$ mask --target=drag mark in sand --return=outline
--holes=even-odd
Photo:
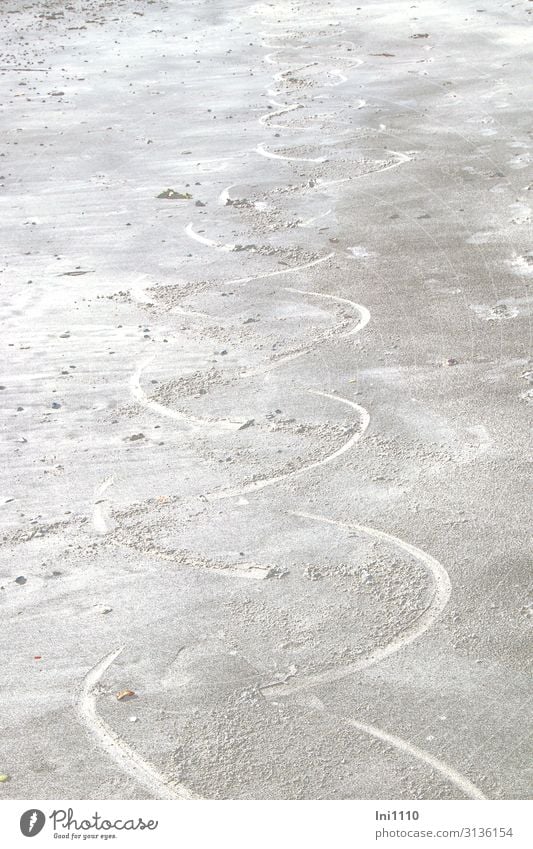
[[[396,157],[397,161],[391,163],[368,171],[364,173],[333,180],[324,180],[320,178],[316,181],[317,188],[343,184],[356,180],[363,179],[372,175],[394,169],[407,162],[412,161],[410,156],[400,152],[387,149],[385,153]]]
[[[371,318],[371,313],[365,306],[357,303],[351,299],[343,298],[339,296],[315,292],[311,292],[290,287],[286,287],[285,291],[321,298],[333,300],[340,303],[345,303],[359,313],[360,318],[356,326],[343,335],[347,336],[355,334],[364,328],[369,322]]]
[[[337,69],[331,69],[329,73],[333,76],[337,76],[338,80],[337,82],[326,83],[324,84],[330,87],[334,87],[342,84],[348,81],[348,77]]]
[[[183,785],[171,782],[146,761],[113,730],[96,711],[96,690],[103,675],[125,648],[121,646],[103,657],[85,676],[76,698],[76,707],[78,718],[96,738],[99,744],[124,772],[145,786],[155,799],[174,800],[185,800],[198,798]]]
[[[233,251],[236,247],[235,244],[227,244],[221,243],[203,236],[195,231],[191,221],[186,227],[185,230],[186,235],[198,242],[205,245],[222,251],[229,252]]]
[[[318,265],[334,257],[334,251],[324,256],[301,265],[289,267],[285,269],[237,278],[224,282],[224,285],[236,285],[254,281],[255,280],[270,278],[288,274],[297,273],[308,269]]]
[[[303,467],[289,472],[217,492],[207,494],[203,496],[209,501],[217,501],[232,497],[236,497],[252,493],[281,482],[298,477],[312,470],[323,466],[333,461],[351,449],[361,438],[367,429],[370,421],[370,417],[366,409],[352,401],[341,397],[317,390],[307,390],[312,394],[345,404],[359,413],[361,425],[360,429],[355,433],[339,448],[330,454]]]
[[[294,510],[292,515],[305,519],[326,523],[394,545],[422,563],[431,575],[433,582],[433,594],[429,605],[405,630],[385,646],[369,651],[354,663],[308,676],[297,681],[263,686],[261,690],[267,699],[283,697],[320,685],[330,683],[367,668],[379,662],[401,650],[424,634],[436,621],[446,606],[451,593],[451,585],[448,574],[440,562],[419,548],[391,534],[359,524],[342,522],[322,516]],[[455,786],[471,799],[485,799],[484,794],[468,779],[446,763],[402,738],[369,724],[334,714],[340,721],[388,744],[406,755],[426,764]]]
[[[230,184],[229,186],[222,190],[218,198],[218,202],[223,206],[229,205],[227,204],[231,202],[231,200],[229,193],[230,189],[233,188],[234,184]]]
[[[262,279],[270,278],[303,271],[325,262],[335,256],[334,251],[328,254],[306,263],[284,269],[237,278],[226,281],[222,281],[222,285],[237,285]],[[186,234],[191,238],[209,247],[227,252],[232,252],[236,249],[236,244],[220,243],[212,239],[203,236],[195,231],[191,221],[185,229]],[[229,191],[233,186],[233,184],[223,190],[220,194],[218,200],[220,204],[226,206],[230,200]],[[204,315],[199,313],[190,313],[197,315]],[[323,215],[329,214],[330,210]]]
[[[424,611],[418,616],[399,634],[386,645],[369,651],[353,663],[307,676],[289,683],[278,683],[264,686],[260,689],[268,699],[289,696],[312,687],[333,682],[371,666],[400,651],[426,633],[438,619],[448,602],[451,592],[451,583],[447,572],[440,562],[421,549],[391,534],[359,524],[342,522],[318,515],[294,510],[291,514],[300,518],[332,525],[390,544],[406,553],[422,564],[431,576],[433,584],[433,593],[430,602]],[[344,723],[388,744],[408,756],[420,761],[439,773],[463,792],[468,798],[481,799],[486,798],[475,785],[450,766],[408,742],[375,726],[339,716]],[[391,151],[398,161],[377,170],[382,171],[395,167],[409,160],[408,155]],[[291,159],[268,151],[259,145],[256,152],[273,159]],[[370,321],[369,311],[356,305],[362,317],[360,324],[353,332]],[[326,158],[321,158],[307,161],[324,162]],[[365,430],[370,420],[365,410],[366,417]],[[345,182],[345,179],[328,183],[331,184]],[[339,74],[342,82],[347,80],[343,74]]]
[[[151,360],[146,360],[138,366],[136,370],[130,378],[130,390],[134,399],[145,408],[160,416],[162,416],[184,424],[192,428],[197,427],[206,428],[210,428],[217,431],[224,430],[237,431],[247,421],[246,418],[209,420],[186,415],[164,405],[147,396],[142,387],[141,382],[141,376],[145,368],[150,364]]]
[[[471,781],[445,762],[436,758],[426,751],[414,746],[410,742],[382,730],[374,726],[354,720],[338,717],[346,724],[381,741],[390,745],[410,757],[424,763],[454,785],[470,799],[483,800],[487,798]]]
[[[346,338],[356,334],[366,326],[370,320],[370,313],[367,308],[349,299],[327,294],[302,290],[290,287],[285,287],[284,291],[314,297],[327,299],[347,304],[359,313],[359,318],[355,326],[343,331],[341,327],[337,326],[317,337],[313,341],[312,345],[305,347],[298,351],[293,352],[263,366],[241,372],[241,377],[250,377],[265,374],[301,357],[308,354],[317,346],[333,338]]]
[[[150,358],[140,363],[130,379],[130,391],[135,401],[156,414],[184,424],[190,427],[206,428],[215,430],[238,431],[248,420],[244,417],[237,417],[233,419],[219,419],[214,421],[187,415],[164,405],[148,396],[142,387],[141,378],[144,371],[154,359]],[[370,320],[370,313],[367,308],[349,299],[322,293],[311,292],[286,286],[285,291],[329,300],[348,305],[360,315],[355,326],[338,335],[339,327],[335,328],[317,339],[312,346],[293,353],[265,366],[243,372],[241,377],[252,377],[275,369],[308,353],[319,344],[333,337],[344,338],[354,335],[364,328]],[[96,500],[93,515],[93,526],[101,533],[106,533],[108,529],[100,502]],[[321,395],[351,406],[361,412],[363,421],[368,417],[366,410],[350,401],[337,396],[308,390],[315,394]],[[113,476],[105,480],[95,494],[95,499],[103,494],[113,482]],[[252,486],[248,491],[268,485],[263,481],[261,487]],[[269,483],[277,482],[283,478],[272,478]]]
[[[326,156],[312,158],[288,156],[286,155],[276,153],[265,149],[264,145],[261,142],[255,149],[257,153],[267,158],[279,160],[302,162],[324,163],[328,160]]]
[[[329,209],[325,212],[310,218],[302,222],[299,226],[305,228],[309,227],[316,222],[316,221],[329,216],[332,213],[333,209]]]
[[[370,650],[351,663],[284,683],[265,684],[260,689],[267,700],[289,696],[316,686],[332,683],[374,665],[400,651],[426,633],[434,624],[447,604],[452,589],[448,574],[440,562],[419,548],[391,534],[361,524],[341,522],[324,516],[300,511],[292,511],[291,515],[306,520],[325,523],[378,540],[401,550],[423,565],[432,578],[433,590],[429,605],[407,627],[387,644]],[[107,655],[86,675],[80,690],[77,705],[79,718],[97,737],[101,745],[123,770],[145,785],[158,799],[186,799],[197,798],[182,785],[170,782],[123,741],[97,713],[95,691],[102,676],[121,652],[121,647]],[[358,412],[361,426],[335,451],[298,469],[204,495],[206,501],[215,501],[249,494],[302,475],[333,462],[352,448],[366,432],[371,418],[366,409],[349,400],[326,392],[307,390],[316,396],[345,404]],[[415,759],[437,772],[469,798],[478,799],[485,798],[479,789],[454,769],[408,741],[372,725],[348,718],[336,717],[346,724],[391,746],[408,757]],[[245,420],[234,421],[224,420],[214,422],[190,417],[164,406],[146,395],[141,385],[141,374],[147,363],[140,365],[130,379],[130,389],[135,400],[156,414],[193,426],[238,430]],[[316,260],[290,268],[228,280],[225,285],[232,285],[299,272],[324,262],[335,255],[331,253]],[[359,322],[343,336],[355,334],[370,322],[370,313],[366,308],[347,299],[296,289],[286,289],[299,294],[328,298],[349,304],[359,312]],[[300,162],[324,163],[329,161],[325,156],[310,158],[289,156],[270,150],[260,143],[255,151],[267,159]],[[235,247],[206,238],[195,232],[191,222],[186,229],[187,235],[202,244],[224,251],[232,251]],[[282,106],[278,112],[269,112],[258,121],[267,128],[269,118],[300,108],[300,104]],[[105,532],[108,526],[97,501],[93,518],[96,529]],[[398,160],[371,173],[376,173],[396,167],[410,159],[407,155],[390,151]],[[311,348],[285,357],[268,367],[275,367],[313,349],[316,343]],[[101,496],[112,482],[112,478],[107,478],[96,493]],[[226,205],[229,200],[229,186],[219,197],[219,202]],[[337,85],[346,81],[345,75],[333,68],[331,74],[338,77]],[[317,183],[323,186],[346,182],[354,178],[350,178]],[[277,82],[285,78],[289,71],[274,75]],[[274,65],[274,60],[269,56],[266,61]]]
[[[109,530],[109,529],[103,505],[107,503],[107,499],[102,498],[107,489],[113,485],[114,481],[114,474],[105,479],[95,492],[93,510],[93,525],[96,531],[101,534],[106,534]]]
[[[292,105],[282,105],[282,108],[267,113],[261,116],[258,120],[261,125],[279,129],[288,129],[285,125],[274,124],[270,123],[270,119],[303,108],[302,104],[297,103]],[[271,101],[275,105],[279,105],[273,101]]]
[[[145,305],[147,307],[156,307],[155,299],[147,294],[147,288],[156,291],[156,286],[150,281],[143,280],[134,282],[129,289],[131,299],[138,303]],[[191,310],[178,306],[173,306],[168,312],[193,318],[210,319],[208,314],[197,311]]]
[[[404,648],[424,634],[436,621],[446,606],[451,593],[451,586],[448,574],[440,562],[419,548],[391,534],[366,526],[354,523],[346,523],[318,515],[299,511],[292,511],[292,515],[302,518],[331,525],[390,544],[406,553],[422,564],[431,576],[433,584],[433,594],[428,606],[411,624],[387,645],[371,650],[354,662],[346,665],[314,674],[288,684],[272,685],[266,688],[277,695],[285,695],[307,689],[313,686],[339,680],[353,673],[369,667]]]
[[[391,150],[386,150],[387,153],[397,157],[398,161],[391,164],[375,170],[380,173],[397,167],[407,162],[411,162],[411,158],[406,154],[397,151]],[[377,173],[374,171],[372,171],[368,174]],[[366,175],[360,175],[365,177]]]

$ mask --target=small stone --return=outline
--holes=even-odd
[[[24,585],[27,581],[27,580],[24,576],[20,576],[15,579],[15,583],[16,583],[19,585]]]
[[[132,698],[136,696],[135,692],[129,689],[126,689],[116,694],[116,697],[119,701]]]
[[[169,188],[157,195],[157,199],[191,199],[192,195],[188,192],[184,193],[177,192],[177,191],[171,188]]]

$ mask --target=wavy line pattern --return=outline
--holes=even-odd
[[[363,670],[392,656],[418,639],[432,627],[444,609],[450,596],[451,586],[448,574],[441,563],[425,551],[387,532],[356,523],[346,523],[327,517],[301,511],[294,511],[290,514],[301,520],[323,523],[354,532],[388,544],[407,554],[423,565],[432,579],[433,593],[427,608],[400,633],[385,645],[371,650],[354,662],[284,683],[265,684],[261,689],[266,699],[292,696],[298,692],[334,682]],[[96,709],[95,690],[102,676],[121,652],[120,647],[106,655],[87,675],[79,692],[77,704],[80,719],[95,734],[101,745],[123,770],[138,779],[158,798],[196,798],[184,786],[171,783],[120,738],[98,714]],[[350,400],[330,393],[308,390],[318,396],[347,405],[356,411],[360,420],[360,427],[342,446],[330,454],[293,471],[210,493],[203,497],[209,502],[254,493],[274,485],[300,476],[334,461],[351,449],[367,430],[371,419],[367,410]],[[399,752],[424,764],[450,782],[469,798],[480,799],[486,798],[476,786],[452,767],[409,742],[376,726],[345,717],[335,717],[344,723],[395,748]],[[214,422],[191,417],[169,408],[148,397],[141,386],[141,375],[148,362],[138,366],[130,381],[130,389],[134,399],[155,414],[166,417],[194,428],[237,430],[245,420],[221,420]],[[360,316],[357,324],[339,336],[347,337],[358,332],[369,323],[371,315],[367,308],[350,300],[337,296],[287,287],[286,291],[302,295],[329,299],[350,305]],[[291,268],[237,278],[225,283],[233,286],[257,280],[300,272],[325,262],[335,254],[331,253],[316,260]],[[268,149],[261,143],[254,149],[257,154],[272,160],[319,163],[327,163],[328,157],[292,157]],[[265,367],[243,372],[242,377],[260,374],[307,353],[323,340],[327,336],[316,338],[311,346],[302,351],[290,353]],[[191,221],[186,229],[187,235],[199,243],[217,250],[230,251],[235,246],[216,242],[196,232]],[[270,104],[280,107],[274,112],[270,111],[258,119],[261,126],[274,127],[270,119],[301,108],[301,104],[279,104],[274,101]],[[104,534],[107,526],[103,513],[96,500],[93,518],[95,528]],[[290,74],[318,64],[314,61],[303,66],[274,74],[274,82],[281,83]],[[324,85],[340,85],[349,79],[338,68],[329,68],[329,76],[336,76],[338,80]],[[407,155],[391,151],[399,160],[378,170],[383,172],[410,160]],[[111,477],[106,479],[97,491],[95,498],[99,498],[113,482]],[[226,205],[229,200],[230,186],[219,195],[219,204]],[[340,184],[353,179],[348,177],[337,180],[318,182],[322,186]],[[263,58],[268,64],[277,65],[276,53],[270,53]],[[322,216],[317,216],[302,224],[308,226]],[[362,60],[356,60],[350,67],[356,67]],[[278,45],[276,52],[286,48]]]
[[[264,145],[261,143],[256,148],[257,153],[267,158],[279,160],[302,162],[323,163],[327,161],[327,157],[324,156],[312,158],[306,157],[295,157],[276,153],[265,149]]]
[[[262,273],[233,279],[229,281],[225,281],[224,285],[229,285],[233,286],[250,282],[261,279],[271,278],[294,273],[298,273],[326,262],[330,259],[335,256],[334,252],[330,252],[329,254],[312,261],[285,269]]]
[[[145,408],[160,416],[162,416],[187,425],[192,428],[196,426],[205,429],[237,431],[246,421],[245,417],[232,420],[228,419],[219,419],[215,421],[208,420],[186,415],[174,409],[168,407],[148,397],[144,391],[141,384],[141,377],[144,370],[152,360],[146,360],[138,366],[130,379],[130,391],[135,401]]]
[[[269,478],[253,482],[249,484],[213,493],[205,496],[210,501],[217,501],[226,498],[240,496],[258,491],[277,483],[297,477],[331,462],[350,450],[357,441],[361,438],[368,427],[370,420],[368,412],[361,406],[347,399],[327,393],[313,390],[307,390],[309,393],[348,405],[359,413],[361,422],[361,429],[350,437],[341,447],[319,460],[310,463],[299,469]]]
[[[235,249],[235,244],[227,244],[216,242],[216,241],[205,237],[195,231],[192,222],[190,222],[185,229],[185,233],[191,238],[196,241],[209,247],[212,247],[218,250],[229,252]]]
[[[313,686],[338,680],[381,661],[404,648],[424,634],[436,621],[444,609],[450,597],[451,586],[448,574],[442,565],[434,558],[419,548],[391,534],[366,526],[353,523],[348,524],[321,516],[303,512],[294,511],[292,515],[302,518],[325,523],[388,543],[410,555],[424,566],[431,576],[433,584],[433,596],[427,608],[403,631],[394,639],[383,647],[372,650],[351,664],[315,674],[289,684],[274,684],[262,689],[272,691],[279,695],[288,695],[298,691],[308,689]]]
[[[259,118],[259,123],[265,126],[269,126],[271,128],[282,129],[286,129],[285,125],[280,125],[271,123],[271,119],[279,116],[302,108],[300,104],[286,105],[280,104],[281,107],[275,111],[267,113]],[[271,104],[278,105],[274,100],[270,100]]]
[[[444,568],[435,558],[409,543],[383,531],[357,524],[348,525],[326,517],[295,511],[293,515],[345,528],[391,544],[409,554],[424,565],[432,577],[434,590],[430,605],[406,629],[385,646],[372,650],[353,663],[312,675],[291,683],[276,683],[262,688],[263,693],[270,698],[290,695],[320,684],[330,683],[367,668],[396,653],[420,637],[434,624],[447,604],[451,591],[449,576]],[[477,799],[485,798],[479,789],[450,766],[404,740],[378,728],[355,720],[339,717],[345,723],[385,742],[402,752],[430,766],[461,790],[467,797]],[[326,157],[312,159],[294,158],[267,151],[262,144],[255,148],[259,154],[274,159],[321,162],[327,161]],[[385,171],[409,161],[408,155],[393,151],[388,151],[397,157],[398,161],[377,170]],[[321,185],[331,185],[343,183],[353,179],[350,177],[328,182],[322,181]],[[348,81],[345,75],[334,70],[341,77],[340,82]],[[366,324],[370,319],[370,314],[367,310],[365,314]]]
[[[284,291],[292,292],[308,296],[333,300],[339,303],[346,303],[359,313],[360,318],[355,326],[346,331],[342,331],[336,327],[315,338],[311,346],[305,346],[301,350],[293,352],[265,365],[243,371],[240,377],[250,377],[265,374],[286,364],[308,354],[321,344],[334,338],[340,339],[349,337],[357,333],[367,325],[370,319],[370,313],[367,308],[348,299],[327,294],[302,290],[290,287],[285,287]]]
[[[96,710],[96,690],[104,673],[124,650],[124,645],[108,653],[87,673],[76,696],[76,709],[79,720],[89,729],[100,745],[125,773],[141,783],[153,794],[154,798],[168,800],[181,800],[198,798],[181,784],[172,782],[166,778],[131,747],[103,720]]]

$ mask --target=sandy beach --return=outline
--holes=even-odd
[[[531,714],[530,477],[532,216],[531,64],[533,3],[459,0],[419,2],[184,0],[4,1],[1,6],[0,270],[2,453],[0,492],[1,550],[0,799],[522,799],[531,797]]]

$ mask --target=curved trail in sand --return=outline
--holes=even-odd
[[[288,697],[303,690],[336,681],[376,664],[400,651],[424,635],[435,623],[447,604],[451,590],[450,578],[441,563],[426,552],[400,538],[386,532],[355,523],[346,523],[323,516],[294,510],[291,514],[301,519],[328,524],[387,543],[407,554],[423,565],[433,580],[433,594],[427,608],[387,645],[370,650],[353,663],[316,673],[288,683],[266,684],[261,689],[266,698]],[[85,677],[78,699],[78,712],[81,720],[97,737],[102,746],[124,770],[142,783],[159,798],[187,799],[196,798],[182,785],[171,783],[133,750],[101,719],[96,710],[95,689],[102,676],[121,652],[121,647],[105,656]],[[370,416],[364,408],[352,401],[329,393],[307,390],[318,396],[345,404],[358,412],[361,421],[360,429],[334,452],[299,469],[205,495],[205,500],[214,501],[249,494],[302,475],[332,462],[351,449],[361,438],[369,426]],[[408,757],[415,759],[437,772],[469,798],[476,799],[486,798],[476,786],[452,767],[409,742],[377,727],[351,718],[336,717],[344,723],[391,746]],[[144,366],[139,366],[129,382],[134,399],[151,411],[180,422],[202,426],[239,428],[240,424],[226,420],[216,423],[187,417],[147,397],[142,388],[140,380]],[[236,285],[255,280],[293,273],[315,266],[332,257],[333,253],[297,267],[229,280],[225,285]],[[298,294],[323,297],[345,302],[356,308],[360,316],[359,323],[344,336],[356,333],[370,321],[370,312],[364,307],[349,300],[298,289],[287,289]],[[323,163],[328,161],[326,157],[307,158],[286,156],[266,149],[262,143],[255,148],[258,154],[271,160]],[[189,224],[186,234],[203,244],[225,252],[234,248],[203,237]],[[262,125],[269,126],[268,119],[300,107],[296,104],[290,108],[288,104],[275,113],[270,112],[258,119]],[[410,160],[407,155],[390,151],[400,160],[376,171],[384,171]],[[95,527],[105,528],[105,520],[95,507]],[[219,197],[219,203],[228,204],[230,185]],[[319,185],[332,185],[350,181],[349,177],[340,180],[322,181]],[[112,482],[108,477],[96,494],[101,496]],[[348,79],[343,73],[334,68],[332,73],[339,76],[339,85]],[[280,359],[276,366],[303,354],[299,352]],[[286,73],[277,73],[274,78],[280,81]],[[276,64],[270,53],[265,61]]]
[[[145,760],[117,734],[99,714],[96,709],[96,691],[102,677],[123,650],[124,645],[106,654],[86,675],[76,696],[76,710],[79,719],[95,737],[99,744],[118,765],[123,772],[129,775],[144,786],[156,799],[173,800],[185,800],[199,798],[181,784],[172,782],[164,776],[152,765]]]
[[[448,602],[451,592],[451,583],[447,572],[440,562],[421,549],[392,534],[359,524],[342,522],[319,515],[298,511],[292,511],[293,516],[331,525],[387,543],[406,553],[422,564],[431,577],[433,585],[433,595],[427,608],[396,637],[384,646],[372,649],[350,664],[314,674],[287,684],[273,684],[266,688],[277,695],[288,695],[317,685],[339,680],[353,673],[369,667],[394,654],[401,650],[424,634],[437,620]]]
[[[316,266],[325,262],[336,255],[333,251],[328,254],[319,258],[297,266],[288,267],[288,268],[271,272],[266,272],[248,276],[237,278],[227,281],[223,281],[223,285],[230,285],[232,286],[242,284],[256,280],[277,277],[283,275],[297,273]]]
[[[336,716],[346,724],[393,747],[407,756],[423,763],[439,774],[447,781],[457,787],[468,799],[483,800],[487,798],[477,786],[447,763],[435,757],[426,751],[401,738],[384,731],[378,727],[357,721]]]
[[[339,680],[375,664],[400,651],[426,633],[436,622],[448,602],[451,591],[451,583],[447,572],[439,561],[421,549],[389,533],[358,524],[347,524],[325,517],[294,510],[293,515],[351,530],[392,545],[406,553],[422,564],[431,576],[433,583],[433,594],[429,606],[398,635],[386,645],[369,651],[356,661],[350,664],[310,675],[294,682],[268,685],[262,688],[262,692],[269,698],[288,696],[315,686]],[[372,725],[340,717],[343,722],[392,746],[400,752],[425,764],[439,773],[468,797],[474,799],[486,798],[478,788],[449,765],[401,738]],[[285,156],[265,150],[263,144],[256,147],[257,153],[272,159],[320,162],[326,162],[326,158],[305,159]],[[389,151],[399,158],[397,162],[376,170],[381,172],[397,166],[409,160],[408,155]],[[344,74],[340,74],[341,82],[348,80]],[[346,182],[342,179],[329,184]]]
[[[241,372],[240,377],[251,377],[265,374],[312,352],[317,346],[333,339],[347,338],[356,334],[368,324],[371,316],[367,308],[349,299],[327,294],[298,289],[290,287],[285,287],[284,291],[296,293],[307,296],[332,300],[339,303],[345,303],[359,313],[359,319],[355,325],[347,330],[343,330],[341,326],[337,326],[315,338],[312,344],[301,349],[285,355],[274,361],[258,367]]]
[[[352,435],[342,446],[331,453],[298,469],[260,480],[209,494],[203,496],[209,501],[217,501],[232,497],[236,497],[256,492],[278,483],[298,477],[312,470],[323,466],[333,461],[351,449],[362,437],[369,425],[370,417],[366,409],[355,403],[339,396],[316,390],[307,390],[309,393],[342,403],[356,410],[360,414],[361,429]]]
[[[93,513],[93,525],[96,531],[101,534],[105,534],[109,531],[108,521],[105,514],[103,505],[107,504],[107,499],[101,497],[114,483],[114,475],[109,475],[95,491]]]
[[[357,174],[341,178],[330,180],[325,180],[320,177],[316,179],[314,186],[319,189],[354,181],[393,169],[411,161],[411,157],[404,153],[390,149],[386,149],[384,153],[396,157],[396,161],[367,171],[361,174]],[[239,184],[232,184],[222,190],[217,200],[222,206],[231,205],[238,202],[238,199],[232,199],[229,194],[230,189]],[[297,225],[301,227],[305,227],[322,217],[331,214],[332,210],[325,212]],[[275,159],[290,160],[294,158],[261,151],[262,155]],[[201,241],[205,244],[211,246],[218,246],[216,242],[207,239]],[[320,160],[299,160],[304,161],[326,162],[331,160],[325,158]],[[264,118],[274,113],[269,113],[260,117]],[[360,152],[363,152],[369,148],[362,148]],[[293,129],[284,126],[283,129]],[[363,106],[366,102],[362,101]],[[334,255],[332,252],[329,257]]]
[[[246,422],[246,418],[209,420],[187,415],[164,405],[147,396],[142,387],[141,382],[142,373],[154,358],[142,362],[130,378],[130,390],[134,400],[150,411],[156,414],[184,424],[192,428],[211,429],[219,431],[223,430],[236,431]]]
[[[303,290],[285,286],[284,291],[321,299],[330,300],[340,304],[346,304],[359,314],[356,324],[347,330],[343,330],[341,325],[336,326],[316,338],[311,345],[258,367],[239,372],[239,378],[252,377],[272,371],[311,352],[317,346],[334,338],[347,338],[358,333],[369,323],[371,316],[369,310],[364,306],[350,299],[328,294]],[[237,430],[248,421],[245,417],[213,420],[196,417],[182,413],[149,397],[142,388],[141,379],[143,372],[155,358],[151,357],[142,361],[130,378],[130,391],[135,401],[156,414],[190,426],[218,430]],[[105,533],[106,524],[98,502],[95,508],[93,523],[99,532]],[[107,478],[94,496],[102,495],[112,482],[112,478]],[[189,314],[209,319],[208,314],[190,312]],[[335,398],[338,396],[326,396]]]
[[[338,69],[331,69],[329,73],[334,76],[338,77],[338,82],[325,83],[326,86],[332,87],[340,85],[348,81],[348,77]]]
[[[311,352],[317,346],[334,338],[347,338],[357,333],[365,327],[370,321],[370,313],[367,308],[349,299],[323,293],[302,290],[285,286],[284,291],[300,294],[306,296],[325,299],[349,306],[360,315],[355,325],[347,330],[343,330],[345,324],[337,325],[324,333],[316,337],[312,344],[292,352],[266,364],[242,371],[238,376],[242,378],[247,378],[267,373],[276,369]],[[187,415],[151,399],[142,389],[141,380],[142,374],[154,358],[150,358],[140,363],[130,379],[130,391],[135,401],[155,413],[187,424],[216,429],[236,430],[248,420],[244,418],[212,421]],[[211,319],[208,314],[189,312],[184,310],[182,314]]]
[[[313,292],[286,286],[285,291],[293,292],[304,295],[327,299],[346,304],[359,313],[360,317],[359,321],[356,326],[344,334],[348,336],[356,333],[363,329],[369,322],[371,318],[370,310],[364,306],[352,300],[335,295],[325,293]]]
[[[153,281],[146,280],[134,282],[130,287],[129,292],[132,300],[147,307],[155,307],[154,298],[147,295],[147,289],[155,289]],[[188,309],[175,305],[167,310],[171,314],[181,315],[188,318],[200,318],[209,321],[211,317],[206,313],[201,312]]]
[[[333,211],[332,209],[328,209],[328,210],[324,212],[305,220],[298,226],[305,228],[312,226],[315,222],[329,216]]]
[[[279,154],[272,151],[266,150],[263,143],[260,143],[255,149],[257,153],[267,158],[281,160],[300,162],[325,163],[327,160],[326,156],[312,158],[308,157],[298,157]]]
[[[263,115],[258,119],[260,124],[267,126],[273,129],[288,129],[285,125],[271,123],[271,119],[303,108],[301,104],[297,103],[292,105],[285,105],[275,111],[271,111]],[[271,100],[272,105],[278,105],[275,101]]]
[[[320,391],[308,389],[307,391],[311,394],[341,403],[357,411],[359,415],[361,426],[346,442],[330,454],[294,470],[267,478],[257,480],[218,491],[203,494],[203,498],[209,501],[217,501],[256,492],[280,482],[300,476],[311,470],[326,465],[351,449],[354,444],[359,441],[368,427],[370,421],[370,417],[366,409],[352,401],[343,397]],[[146,396],[140,385],[140,377],[143,367],[139,367],[132,377],[131,383],[135,399],[145,407],[159,414],[184,423],[192,427],[197,426],[201,428],[209,427],[220,430],[238,430],[248,421],[244,418],[237,420],[218,420],[214,422],[189,417],[150,399]],[[113,482],[109,478],[104,486],[108,486]]]
[[[195,231],[191,221],[186,227],[185,230],[186,235],[199,243],[222,251],[229,252],[235,250],[236,246],[234,243],[222,243],[212,239],[205,237],[201,234]]]

